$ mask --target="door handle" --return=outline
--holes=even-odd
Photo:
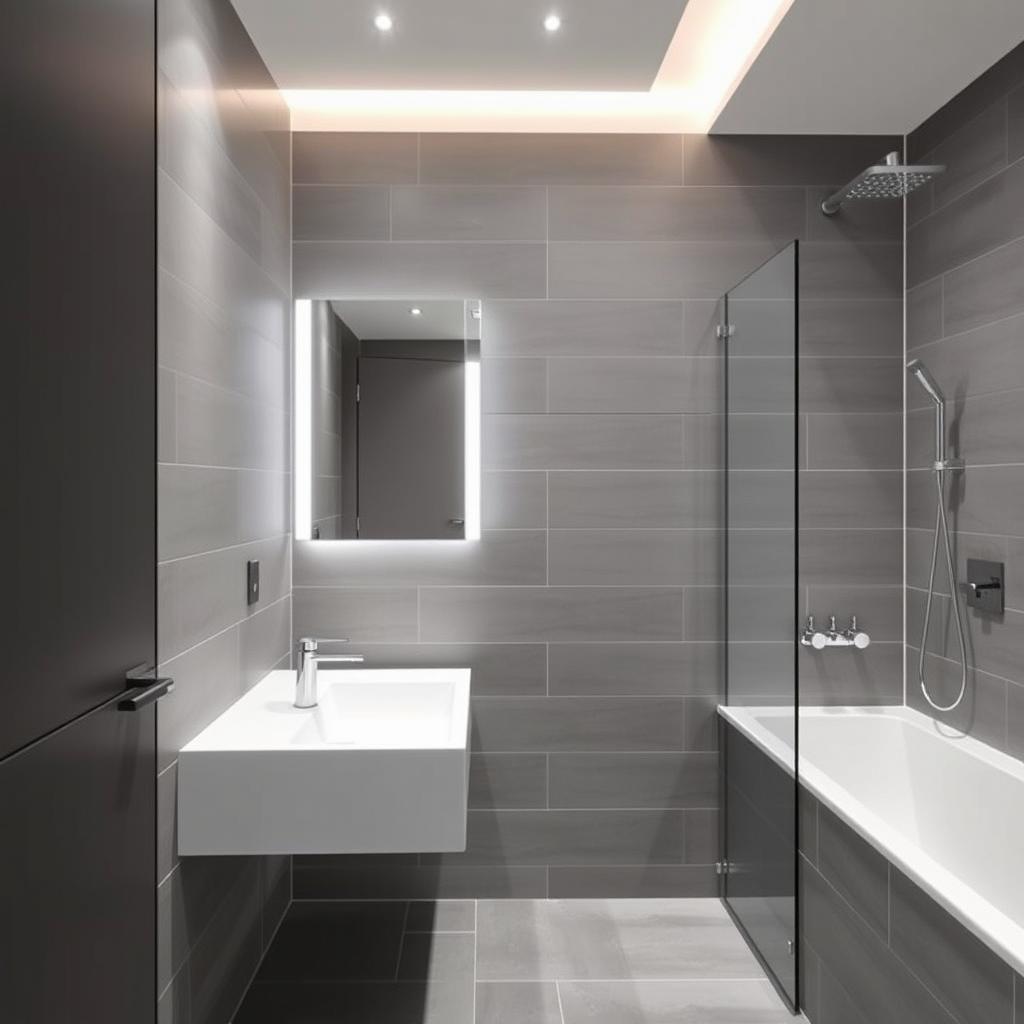
[[[153,666],[142,664],[128,671],[126,675],[127,690],[117,704],[117,709],[121,711],[137,711],[153,703],[174,690],[174,678],[164,677],[155,677]]]
[[[452,518],[448,520],[448,525],[456,527],[465,525],[465,520],[461,518]]]

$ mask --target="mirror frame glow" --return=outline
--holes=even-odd
[[[294,440],[293,530],[295,540],[312,540],[312,299],[296,299],[294,305],[293,403]],[[394,544],[453,543],[463,541],[479,541],[481,536],[481,388],[479,341],[469,338],[470,320],[478,321],[466,302],[465,412],[464,425],[465,518],[464,537],[447,540],[326,540],[317,543],[383,543]]]

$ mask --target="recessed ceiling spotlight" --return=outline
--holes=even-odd
[[[561,19],[558,14],[552,13],[545,18],[543,23],[545,30],[551,33],[557,32],[561,26]]]
[[[386,32],[390,31],[393,27],[393,20],[387,13],[379,13],[374,19],[374,25],[379,31]]]
[[[418,307],[413,307],[409,309],[409,315],[416,317],[422,315],[422,309]]]

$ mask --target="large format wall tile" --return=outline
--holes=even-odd
[[[159,668],[176,680],[176,689],[158,710],[159,908],[160,1019],[183,1024],[222,1024],[234,1011],[291,898],[289,858],[176,858],[174,825],[177,751],[270,669],[287,663],[291,641],[291,542],[289,527],[290,206],[290,114],[230,5],[202,0],[170,0],[159,5],[160,130],[159,313],[160,415],[158,645]],[[255,606],[245,604],[245,570],[250,558],[261,561],[262,600]]]
[[[878,642],[865,659],[802,666],[810,700],[874,703],[899,699],[902,494],[895,471],[902,469],[901,219],[899,206],[852,209],[842,220],[826,221],[817,209],[824,192],[899,143],[895,140],[803,138],[708,139],[673,135],[303,134],[295,137],[296,295],[482,297],[483,539],[474,544],[379,546],[301,543],[295,547],[294,634],[348,635],[371,666],[470,665],[474,686],[473,833],[469,855],[398,862],[299,861],[296,889],[308,895],[601,896],[703,895],[715,892],[718,799],[709,789],[717,742],[715,708],[723,688],[722,577],[724,491],[722,293],[795,237],[803,242],[800,330],[803,416],[779,408],[779,396],[793,383],[794,306],[764,292],[733,304],[731,401],[730,467],[733,517],[734,620],[744,627],[729,657],[735,693],[770,701],[793,687],[792,603],[797,547],[791,529],[796,468],[819,470],[804,481],[808,519],[800,600],[868,616]],[[175,314],[201,323],[217,373],[233,340],[192,312],[187,292]],[[637,834],[621,839],[607,833],[636,823]],[[567,811],[582,815],[570,826],[559,823]]]

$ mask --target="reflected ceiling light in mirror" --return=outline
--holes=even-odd
[[[545,17],[543,24],[545,30],[549,33],[555,33],[560,29],[562,24],[560,16],[554,12]]]
[[[295,423],[294,438],[294,536],[296,540],[310,540],[312,527],[312,301],[304,299],[294,303],[294,394],[293,398]]]
[[[387,13],[381,12],[374,17],[374,25],[380,32],[390,32],[393,27],[393,19]]]
[[[418,307],[413,307],[409,309],[409,315],[417,317],[422,315],[422,309]]]
[[[352,90],[284,89],[291,110],[293,131],[526,132],[707,132],[795,0],[689,0],[652,86],[649,91],[596,91]]]

